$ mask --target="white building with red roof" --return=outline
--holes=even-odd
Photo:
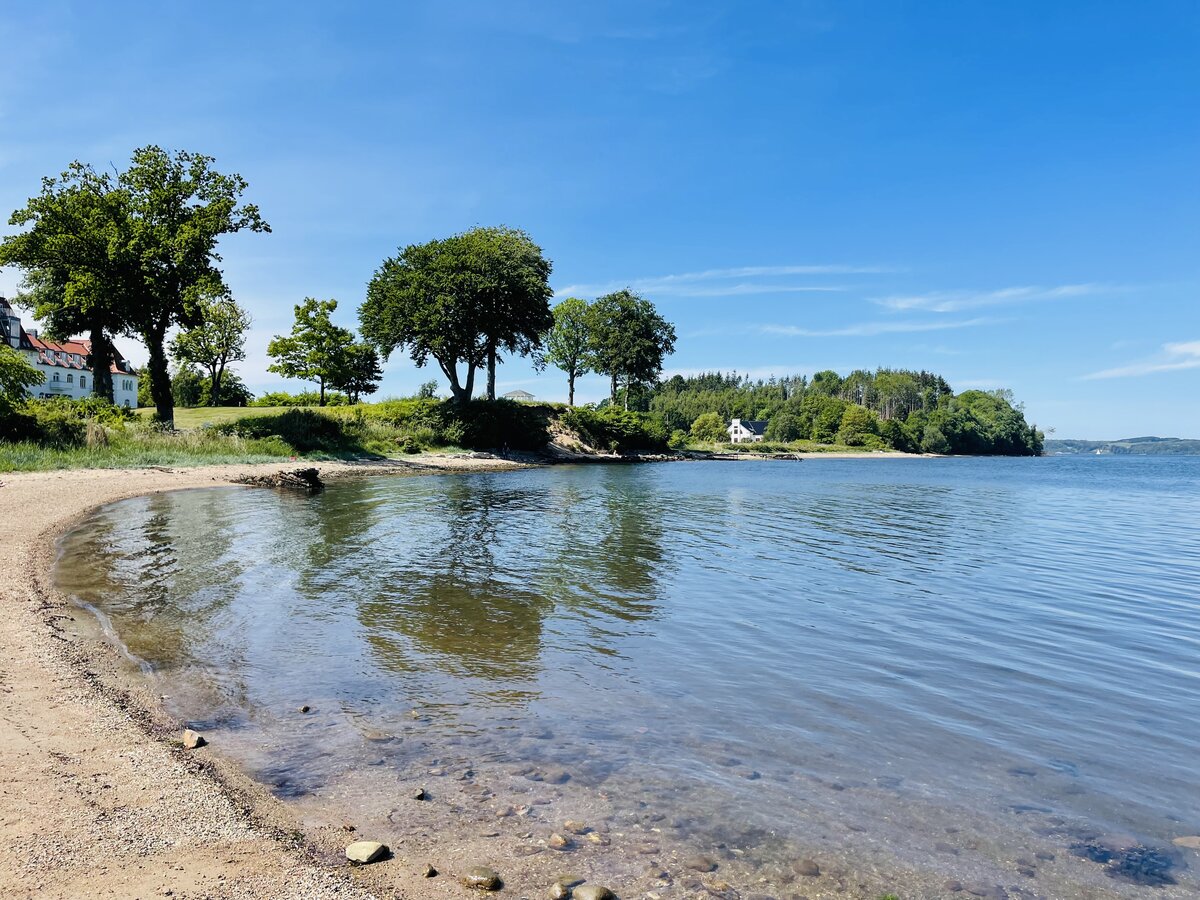
[[[73,339],[59,343],[40,338],[36,330],[25,330],[18,314],[4,297],[0,296],[0,338],[10,346],[21,351],[35,368],[44,375],[45,380],[31,389],[31,394],[38,398],[64,397],[78,399],[89,396],[93,393],[95,380],[91,362],[91,341],[84,339]],[[114,360],[110,368],[113,380],[114,401],[118,406],[137,407],[138,374],[114,346]]]

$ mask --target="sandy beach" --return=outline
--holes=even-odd
[[[93,623],[52,589],[51,574],[57,539],[96,506],[148,493],[231,484],[237,476],[297,468],[294,464],[240,465],[177,469],[85,470],[6,474],[0,477],[0,508],[6,552],[0,583],[0,870],[0,898],[130,898],[134,897],[361,898],[395,895],[395,888],[377,894],[355,881],[372,877],[368,868],[351,874],[337,847],[356,839],[350,834],[316,843],[302,837],[290,813],[277,801],[210,752],[185,752],[178,744],[179,728],[157,709],[157,700],[126,674],[115,652],[86,636]],[[445,457],[419,464],[319,464],[323,478],[377,474],[479,470],[511,467],[496,460]]]

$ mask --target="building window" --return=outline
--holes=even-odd
[[[68,384],[73,384],[74,380],[74,376],[72,373],[68,373],[66,379]]]
[[[57,382],[61,379],[59,373],[54,373],[53,377],[53,381]]]
[[[86,376],[81,375],[79,380],[79,384],[80,388],[86,388]]]

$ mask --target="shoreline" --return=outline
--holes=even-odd
[[[179,749],[180,724],[167,715],[150,682],[133,677],[115,645],[101,637],[99,623],[54,589],[53,574],[59,539],[99,507],[120,500],[174,490],[235,485],[240,476],[315,466],[323,479],[500,471],[527,467],[501,460],[458,457],[424,461],[238,464],[172,469],[84,469],[4,474],[0,500],[9,552],[0,574],[0,826],[0,897],[97,897],[168,896],[167,891],[215,897],[374,898],[370,867],[351,873],[341,852],[354,836],[303,833],[292,810],[218,754]]]

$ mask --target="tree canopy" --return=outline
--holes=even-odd
[[[540,348],[543,336],[554,324],[548,301],[552,295],[548,282],[551,265],[527,234],[514,228],[477,228],[443,239],[407,246],[383,263],[369,283],[366,300],[360,309],[361,332],[387,356],[398,349],[405,349],[419,367],[434,359],[448,380],[455,400],[463,403],[473,396],[475,371],[482,366],[488,369],[488,399],[495,399],[495,367],[502,352],[525,356]],[[460,377],[459,365],[466,367]]]
[[[25,232],[0,241],[0,264],[18,265],[26,272],[26,295],[37,317],[61,335],[84,330],[92,332],[93,366],[103,392],[112,355],[108,337],[116,333],[136,336],[147,346],[149,386],[161,421],[173,422],[174,408],[165,342],[169,328],[198,325],[197,303],[204,292],[217,293],[224,288],[217,249],[219,237],[244,230],[270,231],[255,205],[239,202],[248,185],[240,175],[224,175],[213,169],[213,157],[185,151],[172,154],[154,145],[134,150],[129,168],[113,175],[76,162],[57,178],[43,178],[42,192],[13,214],[11,224],[29,226]]]
[[[610,377],[610,401],[615,404],[618,399],[618,387],[623,383],[625,394],[625,408],[629,407],[630,396],[635,390],[656,384],[661,371],[665,357],[673,352],[676,338],[674,327],[658,314],[652,303],[627,288],[599,297],[590,307],[587,318],[590,340],[589,353],[590,365],[593,370]]]

